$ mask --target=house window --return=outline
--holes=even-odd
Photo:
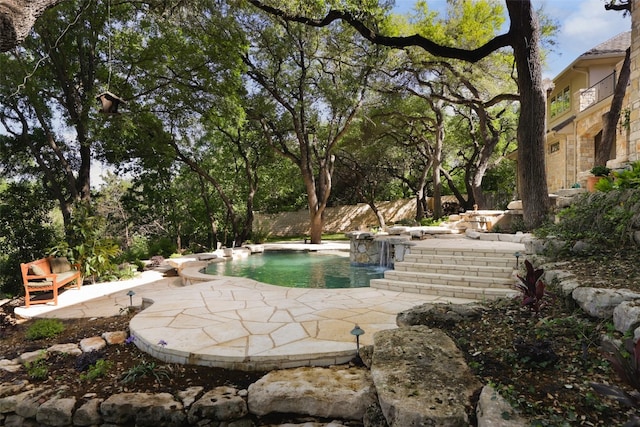
[[[556,142],[549,145],[548,150],[549,154],[551,154],[559,151],[560,149],[560,143],[558,142]]]
[[[550,99],[550,115],[552,118],[557,116],[569,110],[571,106],[570,99],[570,89],[568,85],[567,87],[562,90],[555,95]]]

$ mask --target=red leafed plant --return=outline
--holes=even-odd
[[[629,392],[615,386],[606,384],[590,383],[594,390],[600,394],[616,400],[624,405],[632,408],[636,408],[640,407],[640,340],[635,343],[633,338],[629,338],[624,341],[624,346],[618,347],[615,343],[608,340],[603,341],[601,348],[604,355],[611,364],[612,367],[622,381],[634,389]],[[623,426],[640,426],[640,417],[634,416]]]
[[[545,283],[540,279],[544,272],[544,269],[535,269],[529,260],[524,261],[527,273],[525,278],[517,274],[517,276],[520,282],[516,284],[516,288],[522,293],[522,306],[528,306],[533,312],[538,313],[546,304],[545,297],[551,295],[546,289]]]

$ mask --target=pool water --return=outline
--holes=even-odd
[[[370,279],[382,278],[384,274],[384,269],[377,266],[351,266],[349,257],[331,254],[325,254],[301,252],[268,251],[262,254],[255,254],[248,257],[227,262],[209,264],[204,272],[209,274],[250,278],[261,282],[280,286],[306,288],[345,288],[368,287]]]

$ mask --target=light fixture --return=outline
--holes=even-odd
[[[118,112],[118,108],[121,103],[123,104],[127,103],[125,101],[116,95],[106,90],[95,98],[100,102],[101,108],[100,106],[99,112],[105,114],[110,114],[114,115],[121,114]]]
[[[129,290],[126,295],[129,296],[130,300],[130,307],[132,307],[133,306],[132,299],[135,294],[135,292],[131,290]]]
[[[356,324],[354,328],[349,332],[356,337],[356,356],[359,357],[359,336],[364,334],[366,332],[362,329]]]
[[[514,255],[516,258],[516,269],[520,268],[519,267],[519,258],[521,255],[521,253],[517,251],[517,252],[514,253]]]

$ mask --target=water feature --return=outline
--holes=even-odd
[[[392,253],[392,248],[388,239],[381,239],[377,241],[379,246],[380,246],[379,251],[379,266],[382,268],[391,268],[393,265],[392,258],[393,260]]]
[[[286,251],[268,251],[262,254],[255,254],[248,257],[227,262],[209,264],[204,272],[208,274],[251,278],[260,282],[289,287],[318,288],[335,288],[368,287],[371,279],[382,278],[385,268],[378,266],[355,266],[351,264],[348,256],[332,254]]]

